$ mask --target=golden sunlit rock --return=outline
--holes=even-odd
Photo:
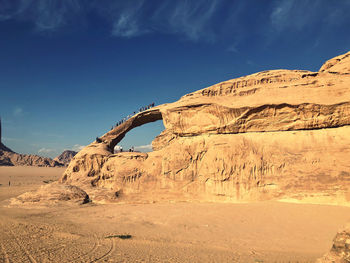
[[[138,200],[147,202],[167,199],[174,200],[194,200],[244,202],[262,200],[278,200],[296,202],[348,205],[350,200],[350,172],[348,168],[348,162],[350,139],[350,77],[348,70],[350,66],[350,57],[348,53],[326,62],[318,73],[302,70],[277,70],[265,71],[236,79],[225,81],[204,89],[183,96],[179,101],[158,106],[137,114],[121,125],[108,132],[100,138],[101,142],[94,142],[82,149],[73,159],[60,181],[64,183],[78,186],[85,190],[93,200],[116,201]],[[162,119],[166,129],[152,142],[154,151],[148,153],[126,152],[113,154],[114,146],[120,142],[128,131],[138,126]]]

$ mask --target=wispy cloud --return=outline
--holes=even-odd
[[[297,0],[275,0],[272,11],[270,15],[270,22],[273,29],[278,32],[288,29],[292,29],[298,31],[302,30],[306,27],[316,26],[330,26],[342,23],[344,19],[348,19],[348,15],[350,8],[350,1],[323,1],[305,0],[301,1]]]
[[[138,25],[137,20],[133,20],[132,14],[129,14],[125,13],[120,16],[113,24],[112,34],[113,36],[126,37],[128,38],[133,37],[139,36],[145,34],[150,31],[140,28],[139,23]]]
[[[57,0],[0,0],[0,21],[3,20],[15,19],[21,21],[28,21],[34,24],[36,30],[44,32],[54,31],[66,25],[70,24],[82,15],[83,8],[82,7],[82,0],[63,0],[65,1]]]
[[[86,146],[82,145],[76,144],[72,146],[71,149],[72,150],[78,152],[84,148]]]
[[[54,32],[64,29],[83,25],[90,26],[94,24],[89,18],[96,16],[105,21],[112,37],[127,38],[133,38],[148,34],[165,34],[176,35],[181,38],[196,42],[221,42],[226,41],[227,51],[237,52],[237,46],[241,46],[242,42],[249,41],[254,36],[265,35],[263,40],[271,41],[268,36],[281,33],[292,34],[287,30],[299,32],[313,24],[319,28],[336,26],[347,20],[350,9],[350,1],[304,0],[284,0],[260,1],[200,0],[166,0],[158,1],[136,0],[130,1],[118,0],[0,0],[0,21],[12,19],[26,23],[31,23],[36,32]],[[250,13],[255,14],[258,7],[260,13],[265,15],[251,17]],[[233,43],[230,47],[229,43]]]
[[[16,106],[13,110],[13,115],[16,117],[22,116],[23,114],[24,113],[22,108],[17,106],[17,108]]]
[[[39,154],[50,154],[58,152],[58,150],[56,149],[47,148],[43,147],[45,148],[40,148],[38,151]]]
[[[79,151],[85,147],[84,145],[75,144],[67,149],[57,148],[51,148],[43,147],[38,150],[38,154],[44,155],[46,156],[50,156],[52,157],[62,153],[65,150],[71,150],[79,152]],[[36,146],[38,145],[33,145]]]
[[[279,31],[281,30],[288,25],[289,25],[289,14],[290,14],[294,4],[293,0],[284,0],[277,2],[277,3],[273,9],[271,14],[270,17],[271,23],[274,28]]]
[[[135,151],[147,152],[152,151],[152,145],[150,144],[146,145],[136,146],[134,147]]]
[[[139,36],[150,32],[147,27],[142,21],[144,20],[144,15],[143,11],[144,7],[144,0],[137,0],[126,4],[121,5],[118,1],[113,8],[111,13],[112,27],[112,35],[118,37],[124,37],[129,38]]]
[[[189,39],[195,41],[199,40],[201,37],[212,42],[215,38],[215,34],[213,28],[213,19],[217,10],[219,5],[217,0],[207,1],[171,1],[163,1],[163,4],[156,9],[153,14],[152,19],[157,26],[157,29],[164,32],[176,34],[183,34]]]
[[[6,20],[13,19],[32,23],[37,31],[44,32],[51,32],[56,31],[67,26],[71,26],[77,21],[85,20],[89,13],[96,13],[102,18],[108,20],[111,24],[111,36],[130,38],[153,32],[182,35],[191,40],[196,41],[202,38],[208,41],[213,41],[215,38],[215,31],[212,27],[212,23],[218,8],[220,0],[175,1],[171,0],[165,0],[155,4],[154,2],[141,0],[127,1],[105,1],[102,5],[101,1],[93,0],[89,2],[82,0],[0,0],[0,20]]]

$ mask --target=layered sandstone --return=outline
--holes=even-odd
[[[93,200],[138,200],[142,201],[173,200],[200,200],[237,202],[274,199],[301,202],[348,204],[350,199],[350,171],[348,162],[350,153],[350,52],[326,62],[317,73],[303,70],[270,70],[223,82],[184,96],[177,102],[161,105],[137,114],[121,125],[103,135],[100,142],[94,142],[87,146],[74,157],[60,181],[66,184],[77,185],[86,191]],[[157,120],[163,120],[165,129],[152,143],[154,151],[149,153],[113,153],[113,149],[123,138],[128,131],[136,127]]]

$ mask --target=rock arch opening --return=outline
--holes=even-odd
[[[135,128],[150,123],[163,120],[162,115],[159,109],[153,108],[148,110],[141,112],[133,116],[129,119],[120,125],[116,127],[112,130],[108,132],[100,138],[101,142],[105,143],[112,154],[116,146],[119,143],[124,139],[125,135]],[[155,127],[159,126],[157,132],[160,128],[164,127],[162,123],[158,122],[159,123]],[[128,143],[129,139],[125,141]],[[132,137],[134,133],[131,133]],[[156,134],[158,135],[160,133],[160,132]],[[141,132],[142,134],[142,129]]]
[[[136,152],[148,152],[152,151],[152,142],[156,136],[160,134],[165,128],[162,120],[158,120],[153,122],[145,124],[139,127],[131,129],[125,136],[114,148],[114,153],[119,152],[122,148],[124,152],[132,150]]]

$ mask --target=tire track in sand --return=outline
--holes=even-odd
[[[38,263],[30,253],[25,247],[15,234],[11,228],[9,228],[9,231],[10,233],[13,237],[17,244],[23,251],[26,255],[30,261],[32,263]]]
[[[90,261],[90,263],[97,262],[100,260],[104,259],[111,255],[114,252],[115,248],[115,239],[111,238],[110,241],[111,239],[111,245],[109,249],[105,254],[100,257],[93,259],[95,260]]]
[[[84,262],[86,262],[92,258],[95,252],[100,245],[100,239],[96,236],[98,235],[94,234],[94,241],[95,241],[93,246],[89,251],[89,252],[83,254],[73,258],[73,259],[70,260],[71,263],[79,261],[82,262],[82,259],[85,258]]]
[[[4,252],[6,253],[8,262],[24,262],[26,257],[28,257],[26,255],[19,245],[14,239],[14,238],[9,235],[8,231],[4,230],[6,229],[3,224],[1,224],[1,228],[3,231],[2,231],[0,236],[2,241],[1,246]]]

